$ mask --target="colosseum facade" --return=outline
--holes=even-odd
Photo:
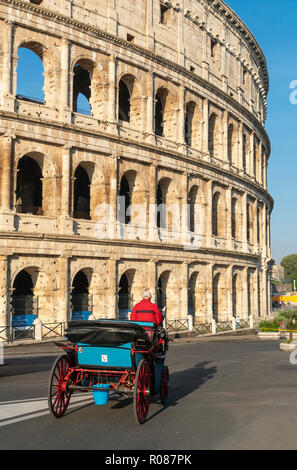
[[[273,201],[267,191],[267,166],[270,153],[270,142],[265,130],[266,104],[269,82],[265,58],[255,38],[234,12],[222,0],[182,0],[176,1],[142,0],[0,0],[0,61],[1,65],[0,110],[1,115],[0,202],[0,327],[11,325],[14,315],[32,313],[46,323],[64,322],[83,312],[96,318],[123,318],[145,289],[150,289],[156,302],[167,309],[168,319],[180,319],[192,314],[196,323],[227,320],[235,316],[261,318],[270,314],[270,274],[271,270],[270,221]],[[19,48],[25,48],[37,55],[43,64],[43,101],[17,94]],[[81,111],[77,105],[81,94],[89,104],[90,112]]]

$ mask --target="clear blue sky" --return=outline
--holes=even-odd
[[[282,2],[275,0],[226,0],[227,4],[232,8],[251,30],[266,56],[270,79],[270,90],[268,98],[268,114],[266,128],[271,140],[272,150],[269,163],[268,174],[268,189],[275,201],[275,205],[272,217],[271,237],[272,243],[272,256],[278,264],[282,257],[288,254],[297,253],[297,219],[295,215],[297,202],[296,180],[297,170],[297,138],[297,106],[290,103],[289,98],[291,93],[290,84],[293,80],[297,80],[297,34],[296,30],[297,8],[297,0],[286,0]],[[34,83],[33,79],[40,76],[38,71],[43,71],[42,64],[31,60],[32,53],[27,50],[20,50],[18,55],[26,57],[26,66],[22,71],[22,90],[17,90],[21,94],[43,99],[43,94],[40,88],[40,83]],[[81,96],[77,106],[82,109],[88,109]]]
[[[297,219],[296,215],[297,193],[297,105],[291,104],[289,99],[292,92],[289,85],[293,80],[297,80],[297,32],[296,28],[297,10],[297,0],[286,0],[282,2],[275,0],[224,0],[245,23],[254,35],[266,57],[270,79],[270,89],[268,99],[268,112],[266,128],[270,138],[272,147],[268,170],[268,189],[275,202],[274,210],[272,216],[271,238],[272,242],[272,256],[278,264],[282,257],[288,254],[297,253]]]

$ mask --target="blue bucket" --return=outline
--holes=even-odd
[[[92,390],[93,394],[95,405],[104,405],[108,403],[110,386],[109,384],[97,384],[93,387],[101,390]],[[105,389],[107,390],[102,390]]]

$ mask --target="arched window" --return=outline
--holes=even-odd
[[[130,94],[129,90],[127,86],[123,80],[120,80],[119,85],[119,113],[118,118],[123,121],[130,122]]]
[[[246,172],[247,168],[247,137],[245,133],[243,136],[242,159],[242,164],[244,172]]]
[[[16,205],[16,212],[21,213],[31,213],[35,215],[42,215],[42,172],[37,162],[28,156],[24,156],[19,160],[17,170]]]
[[[188,223],[188,230],[191,232],[195,232],[195,228],[196,223],[195,218],[196,220],[196,204],[198,188],[197,186],[193,186],[190,191],[188,197],[188,218],[189,216]]]
[[[215,156],[216,150],[216,142],[217,136],[215,135],[217,131],[217,117],[215,113],[211,113],[209,120],[208,137],[208,149],[211,156]]]
[[[217,274],[216,274],[213,280],[212,298],[213,310],[213,318],[217,323],[219,320],[219,316],[221,312],[219,287],[220,279],[221,275],[219,273]]]
[[[75,276],[73,280],[72,287],[71,297],[72,313],[72,320],[79,319],[88,319],[91,312],[89,298],[89,282],[87,276],[81,269]]]
[[[13,284],[12,307],[12,311],[13,315],[30,315],[34,313],[33,296],[33,283],[31,277],[26,270],[22,270],[16,277]]]
[[[233,197],[232,199],[231,206],[231,222],[232,234],[232,238],[236,239],[237,237],[237,216],[236,212],[237,206],[237,199]]]
[[[233,124],[230,124],[228,127],[228,160],[231,165],[233,161],[233,140],[234,128]]]
[[[247,202],[246,208],[247,226],[247,242],[249,243],[253,243],[253,211],[252,202],[248,201]]]
[[[157,205],[157,227],[163,229],[167,228],[168,223],[167,204],[167,195],[170,183],[170,179],[165,177],[158,182],[157,189],[156,199]]]
[[[216,192],[213,196],[212,201],[212,235],[215,236],[219,236],[219,207],[220,193]]]
[[[44,85],[44,68],[42,60],[43,56],[43,50],[42,46],[36,43],[28,43],[18,48],[17,77],[17,98],[20,99],[40,103],[44,103],[45,96],[43,91]]]
[[[130,288],[127,276],[123,274],[120,279],[118,297],[118,301],[119,319],[123,319],[127,318],[128,313],[131,309]]]
[[[193,125],[193,120],[195,108],[195,103],[191,102],[187,104],[186,108],[185,121],[185,132],[184,130],[185,136],[185,140],[186,144],[190,146],[192,145]]]
[[[157,304],[160,310],[162,310],[167,304],[167,286],[169,278],[170,272],[168,271],[164,271],[160,276],[158,280],[157,287]]]
[[[131,203],[131,193],[129,183],[127,178],[124,174],[121,179],[120,185],[119,196],[120,196],[119,203],[119,210],[118,214],[120,223],[129,224],[131,220],[130,212],[129,210]]]
[[[73,217],[79,219],[90,219],[90,180],[88,175],[84,168],[80,164],[76,169],[74,175],[75,179],[74,186],[74,212]]]
[[[82,60],[74,65],[73,74],[74,72],[73,81],[73,111],[81,114],[90,115],[92,114],[90,102],[91,94],[91,77],[93,66],[89,61],[84,61]]]
[[[164,126],[163,120],[164,118],[163,113],[164,115],[164,109],[160,94],[157,93],[156,98],[155,107],[154,126],[155,130],[155,134],[158,136],[163,136]]]
[[[237,297],[238,293],[237,290],[238,286],[237,285],[238,275],[236,274],[234,274],[232,278],[232,316],[236,318],[238,312],[237,311]]]

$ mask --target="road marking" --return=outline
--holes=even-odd
[[[0,402],[0,427],[26,420],[50,414],[50,412],[48,409],[48,402],[47,398],[34,398],[36,399],[18,400],[12,401]],[[83,394],[79,394],[71,397],[71,401],[68,407],[70,409],[78,406],[82,404],[87,404],[93,402],[93,397],[89,395]]]

